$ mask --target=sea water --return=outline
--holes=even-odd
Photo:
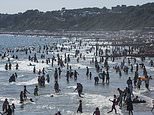
[[[60,94],[54,94],[54,78],[53,76],[55,67],[58,67],[57,63],[58,62],[54,63],[54,67],[51,67],[51,64],[42,63],[42,60],[37,52],[37,48],[39,48],[39,46],[48,45],[52,46],[56,43],[58,47],[63,43],[67,48],[71,48],[71,45],[77,44],[74,39],[64,38],[62,37],[58,38],[50,37],[28,36],[20,36],[4,35],[0,35],[0,50],[2,55],[7,49],[27,48],[30,47],[36,49],[27,55],[23,52],[14,52],[8,53],[8,57],[9,57],[12,64],[12,69],[6,71],[4,67],[7,62],[8,64],[8,58],[1,59],[0,62],[0,105],[2,108],[3,101],[7,98],[10,104],[14,103],[16,107],[15,111],[15,115],[54,115],[57,111],[61,111],[62,115],[77,115],[77,109],[79,104],[79,100],[82,100],[83,106],[83,111],[82,115],[92,115],[96,107],[100,107],[101,115],[115,115],[114,111],[108,114],[107,112],[111,110],[112,102],[109,101],[109,99],[113,99],[114,94],[118,95],[117,87],[123,89],[127,86],[126,82],[129,76],[133,79],[134,73],[129,72],[128,76],[122,72],[122,78],[113,70],[113,66],[121,62],[122,58],[117,60],[113,62],[109,59],[110,70],[109,68],[110,80],[110,84],[102,84],[100,79],[98,86],[94,85],[94,77],[98,75],[94,66],[94,64],[90,64],[91,59],[94,55],[94,49],[91,53],[86,51],[90,46],[83,46],[79,49],[81,53],[86,56],[86,60],[80,59],[79,63],[76,62],[76,58],[74,58],[74,53],[76,49],[69,50],[62,52],[58,50],[50,51],[47,57],[51,58],[55,54],[55,58],[58,53],[64,57],[64,53],[70,54],[71,62],[68,64],[71,65],[73,70],[75,70],[79,73],[77,81],[72,80],[71,78],[69,83],[67,83],[66,78],[66,70],[67,72],[66,65],[62,70],[62,74],[59,80],[59,85],[61,90]],[[143,104],[134,104],[134,115],[148,115],[152,114],[150,111],[152,104],[151,102],[154,97],[154,82],[152,79],[150,82],[150,88],[151,92],[147,91],[144,86],[144,83],[142,83],[141,90],[134,89],[134,94],[147,101],[147,103]],[[39,87],[39,96],[34,96],[33,93],[34,89],[38,82],[37,79],[39,74],[33,74],[33,66],[29,66],[30,63],[34,64],[37,70],[41,69],[44,67],[46,72],[50,77],[50,83],[46,83],[44,87]],[[19,97],[20,93],[23,89],[24,85],[26,85],[29,92],[28,97],[33,99],[35,102],[28,102],[24,104],[20,104],[20,100]],[[77,92],[74,92],[77,82],[82,83],[83,85],[83,91],[84,93],[83,98],[79,98]],[[154,78],[154,68],[149,66],[150,59],[146,58],[145,64],[147,69],[148,74]],[[28,61],[28,55],[34,55],[32,54],[37,53],[38,63]],[[126,109],[126,106],[121,109],[117,106],[116,107],[119,115],[127,115],[128,113]],[[9,83],[9,78],[15,71],[18,75],[17,80],[13,83]],[[86,77],[86,69],[87,65],[92,73],[92,80]],[[18,55],[19,59],[15,59],[11,58],[11,55]],[[14,67],[17,62],[19,64],[19,68],[17,71]],[[142,71],[140,69],[138,74],[142,75]],[[136,59],[138,63],[141,63],[140,59]],[[135,67],[135,63],[133,66]]]

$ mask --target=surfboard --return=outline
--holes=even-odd
[[[57,95],[58,97],[58,95],[62,95],[62,93],[58,92],[60,93],[43,93],[38,95],[41,96],[53,97]]]
[[[58,92],[59,93],[55,93],[51,94],[51,96],[54,95],[52,96],[58,95],[62,95],[62,93]]]
[[[103,79],[103,73],[98,73],[98,77],[101,79]]]
[[[31,99],[26,99],[28,100],[25,100],[22,102],[19,103],[22,104],[22,105],[34,103],[35,102]]]

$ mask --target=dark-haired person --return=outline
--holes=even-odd
[[[77,114],[78,112],[83,113],[82,110],[82,100],[79,100],[79,106],[77,110]]]
[[[116,95],[114,95],[114,99],[112,100],[109,99],[109,102],[110,100],[113,104],[112,103],[112,107],[111,111],[107,112],[109,113],[113,111],[113,108],[115,110],[115,114],[117,114],[117,111],[115,105],[116,107],[117,103]]]
[[[79,97],[83,97],[81,96],[83,89],[83,87],[81,83],[77,83],[77,86],[75,90],[73,91],[76,91],[77,89]]]
[[[97,106],[93,114],[94,115],[100,115],[100,111],[98,107]]]

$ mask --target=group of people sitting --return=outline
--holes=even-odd
[[[141,99],[140,100],[138,96],[137,96],[133,99],[133,103],[146,103],[146,101]]]

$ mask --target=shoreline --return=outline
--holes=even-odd
[[[46,37],[62,38],[63,37],[72,38],[76,38],[76,40],[81,38],[87,40],[85,41],[92,40],[96,43],[95,44],[91,44],[91,46],[98,47],[104,46],[109,47],[107,46],[118,47],[123,47],[123,48],[127,46],[131,51],[131,47],[143,47],[145,48],[145,52],[138,54],[131,54],[131,53],[127,55],[117,54],[113,57],[121,57],[125,56],[134,57],[154,57],[154,43],[153,41],[154,33],[145,32],[131,30],[127,31],[89,31],[65,31],[49,32],[45,32],[33,31],[27,30],[29,31],[21,32],[0,32],[0,35],[5,34],[3,35],[8,35],[21,36],[19,35],[27,36]],[[107,56],[112,58],[113,56],[114,55],[111,55]],[[101,57],[107,57],[103,55],[102,55]],[[147,39],[148,38],[150,39]]]
[[[141,30],[127,30],[111,31],[100,30],[92,31],[63,31],[65,30],[61,31],[54,31],[50,32],[46,31],[36,30],[30,31],[32,30],[26,30],[28,31],[21,32],[5,31],[0,31],[0,34],[4,34],[17,35],[24,35],[29,36],[27,35],[32,36],[50,36],[48,37],[52,36],[56,36],[60,37],[58,36],[71,37],[81,37],[90,38],[88,37],[92,38],[99,37],[99,38],[103,38],[106,33],[113,33],[120,32],[125,33],[130,32],[134,33],[135,32],[141,32]]]

